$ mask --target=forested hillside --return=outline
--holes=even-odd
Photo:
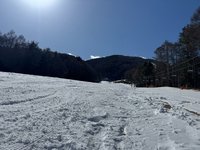
[[[50,48],[43,49],[43,50],[39,48],[38,43],[34,42],[35,41],[30,42],[26,42],[26,41],[23,35],[17,36],[13,30],[12,30],[6,34],[2,34],[0,31],[0,71],[14,72],[19,73],[48,76],[65,78],[86,81],[90,81],[94,82],[98,81],[97,74],[91,66],[89,65],[79,57],[76,57],[51,51]]]
[[[84,61],[79,57],[72,56],[67,54],[63,54],[56,52],[52,52],[49,48],[43,49],[39,48],[38,43],[33,41],[29,42],[26,41],[23,35],[17,36],[13,30],[5,34],[0,33],[0,71],[4,71],[37,75],[57,77],[87,81],[97,82],[103,80],[107,80],[112,81],[116,80],[125,79],[131,80],[134,73],[138,66],[144,64],[145,61],[149,61],[148,59],[144,59],[140,57],[133,57],[117,55],[110,56],[103,58],[95,59]]]
[[[145,61],[154,61],[150,59],[144,59],[140,57],[134,57],[118,55],[113,55],[111,56],[110,56],[102,58],[88,60],[87,63],[89,64],[95,69],[99,76],[100,80],[107,80],[112,81],[116,80],[125,79],[132,80],[132,76],[135,71],[139,65],[143,65]]]

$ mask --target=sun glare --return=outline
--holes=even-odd
[[[43,8],[48,8],[52,6],[56,0],[25,0],[23,1],[32,7]]]

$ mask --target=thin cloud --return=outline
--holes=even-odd
[[[75,56],[76,58],[76,56],[70,53],[68,53],[68,55]]]
[[[100,56],[96,56],[90,55],[90,59],[95,59],[102,58]]]
[[[146,57],[138,56],[144,59],[148,59]]]

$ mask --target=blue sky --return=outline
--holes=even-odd
[[[97,56],[107,56],[117,54],[128,56],[140,56],[148,58],[152,58],[157,47],[161,46],[165,40],[172,42],[176,42],[183,27],[190,23],[190,17],[200,4],[200,0],[118,0],[40,0],[44,2],[38,2],[39,0],[0,0],[0,30],[2,33],[6,33],[13,29],[17,35],[24,35],[27,41],[35,41],[39,42],[39,47],[43,49],[49,47],[52,51],[56,51],[62,53],[70,53],[74,55],[79,56],[85,60],[90,59],[90,55]]]

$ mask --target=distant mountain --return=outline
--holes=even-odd
[[[99,77],[100,80],[106,80],[113,81],[123,79],[125,78],[125,73],[131,70],[136,70],[136,68],[140,65],[141,65],[146,61],[154,61],[151,59],[146,59],[139,57],[134,57],[118,55],[114,55],[110,56],[96,59],[93,59],[86,61],[88,64],[92,66],[97,73]]]

